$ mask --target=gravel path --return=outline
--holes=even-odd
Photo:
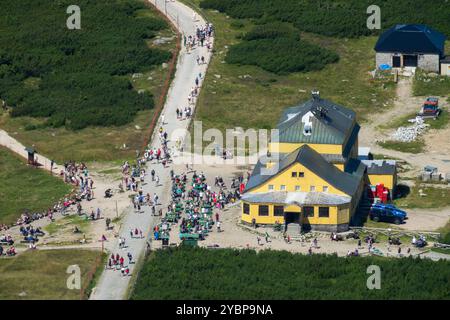
[[[169,143],[169,149],[174,146],[173,132],[177,129],[187,129],[189,122],[176,120],[176,108],[187,106],[187,98],[192,88],[195,84],[195,79],[200,72],[205,75],[207,66],[211,57],[211,53],[207,51],[206,47],[199,47],[188,54],[183,46],[178,58],[176,73],[167,97],[166,103],[163,110],[165,124],[164,128],[172,139]],[[119,249],[117,239],[108,239],[104,246],[112,253],[118,253],[127,260],[127,252],[131,253],[134,258],[142,258],[151,235],[152,226],[157,222],[155,217],[151,217],[150,208],[145,206],[142,213],[129,212],[125,217],[120,232],[120,236],[126,239],[126,249]],[[194,35],[196,26],[202,26],[206,23],[201,16],[185,5],[177,1],[166,1],[156,0],[157,8],[171,20],[181,33],[187,35]],[[96,300],[118,300],[126,298],[127,291],[131,280],[131,276],[122,276],[119,270],[104,270],[90,298]],[[147,169],[149,173],[153,167],[160,178],[160,185],[156,187],[148,175],[143,186],[144,193],[157,194],[164,208],[166,203],[170,200],[170,167],[163,168],[161,164],[151,163]],[[130,230],[135,228],[143,230],[146,239],[130,238]],[[196,61],[197,55],[205,57],[207,63],[199,66]],[[152,140],[151,146],[160,147],[159,136],[155,135]],[[130,264],[130,270],[132,275],[136,264]],[[162,124],[160,118],[158,127]],[[155,6],[155,0],[151,1]]]

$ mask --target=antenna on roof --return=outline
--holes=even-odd
[[[316,100],[320,99],[320,94],[319,90],[315,89],[314,88],[311,92],[312,97],[315,101]]]

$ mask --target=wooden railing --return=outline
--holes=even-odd
[[[419,231],[413,230],[393,229],[381,228],[359,227],[350,227],[351,230],[371,233],[376,234],[382,234],[388,236],[402,237],[403,236],[411,237],[412,238],[413,236],[418,237],[419,235],[423,235],[427,237],[435,240],[439,240],[441,236],[441,234],[437,232]]]

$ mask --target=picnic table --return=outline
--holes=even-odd
[[[177,218],[176,214],[172,212],[168,212],[166,215],[166,221],[170,222],[174,222],[178,219]]]
[[[193,246],[195,247],[198,246],[198,239],[194,239],[190,238],[188,239],[186,239],[182,240],[182,245]]]
[[[200,236],[199,234],[187,233],[180,233],[179,236],[181,240],[190,239],[194,239],[198,240]]]
[[[159,237],[159,239],[163,240],[164,239],[169,239],[170,237],[169,233],[167,232],[162,232]]]
[[[211,207],[208,208],[202,207],[202,213],[201,211],[202,215],[204,213],[208,215],[212,215],[213,213],[213,211]],[[203,210],[204,209],[206,210]]]
[[[373,249],[372,249],[371,253],[378,256],[383,256],[383,254],[379,249],[375,248]]]

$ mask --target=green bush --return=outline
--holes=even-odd
[[[285,23],[275,22],[269,23],[255,26],[254,28],[243,37],[243,39],[249,41],[253,40],[266,39],[289,38],[293,40],[300,40],[300,33],[295,29]]]
[[[136,17],[136,11],[147,8],[144,3],[136,0],[101,0],[97,1],[81,0],[76,3],[81,9],[81,30],[68,30],[66,26],[66,8],[73,3],[68,0],[55,1],[33,0],[23,0],[9,3],[2,1],[0,5],[3,19],[0,19],[0,41],[2,45],[0,49],[0,97],[13,106],[11,115],[15,117],[21,116],[44,117],[48,118],[46,125],[56,127],[65,126],[72,129],[81,129],[87,126],[110,126],[122,125],[131,121],[139,110],[153,108],[154,104],[151,94],[139,95],[133,88],[127,76],[133,73],[148,71],[152,67],[168,60],[172,54],[166,51],[148,48],[144,39],[153,37],[157,31],[168,27],[165,21],[159,18]],[[26,85],[28,79],[39,80],[37,85]]]
[[[331,51],[309,43],[300,39],[300,35],[298,31],[285,23],[270,23],[262,25],[258,25],[243,37],[244,41],[235,45],[231,46],[229,51],[225,59],[226,63],[248,65],[256,65],[268,71],[278,74],[285,74],[295,72],[304,72],[318,70],[322,69],[327,64],[336,62],[340,59],[337,54]]]
[[[243,21],[239,20],[235,20],[230,23],[230,26],[235,29],[242,29],[245,25]]]
[[[369,6],[373,4],[373,0],[252,0],[204,0],[200,3],[202,8],[219,10],[235,18],[242,18],[269,19],[293,23],[300,30],[329,36],[352,37],[363,36],[380,33],[376,30],[369,30],[366,25],[368,15],[366,11]],[[447,0],[435,0],[431,1],[421,0],[379,0],[375,4],[381,8],[382,30],[389,28],[396,24],[409,23],[415,23],[426,24],[437,29],[450,37],[449,9]]]
[[[450,293],[448,282],[450,275],[450,262],[411,258],[393,259],[374,257],[343,258],[332,255],[316,255],[309,256],[281,251],[263,251],[223,249],[214,250],[202,248],[175,248],[155,251],[146,262],[138,278],[132,299],[175,299],[179,300],[202,299],[224,300],[229,299],[243,300],[278,299],[312,300],[321,299],[449,299]],[[368,275],[366,270],[371,264],[381,267],[382,281],[380,290],[369,290],[366,285]]]
[[[441,242],[445,244],[449,244],[450,246],[450,232],[449,232],[445,234],[442,238]]]

